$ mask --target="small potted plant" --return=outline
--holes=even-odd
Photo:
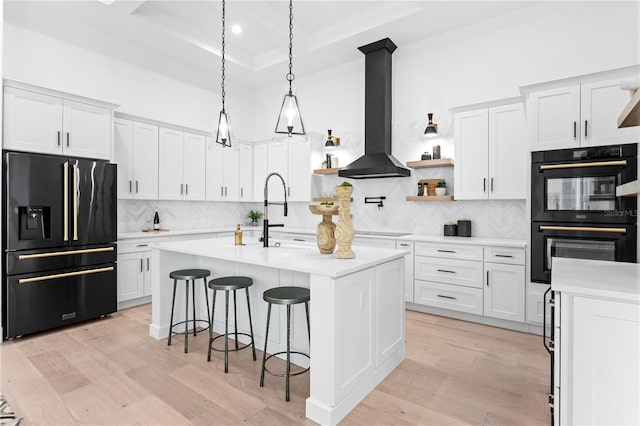
[[[437,196],[442,196],[446,195],[447,188],[446,185],[446,181],[443,179],[436,183],[435,191],[436,195]]]
[[[260,222],[258,222],[261,218],[263,214],[259,211],[255,210],[250,210],[247,216],[247,217],[251,219],[251,226],[258,226]]]

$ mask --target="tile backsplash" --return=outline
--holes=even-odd
[[[399,178],[351,181],[354,185],[353,201],[351,209],[353,226],[357,230],[373,230],[396,231],[434,235],[442,235],[444,223],[464,218],[472,220],[472,236],[483,237],[526,239],[529,229],[526,217],[526,200],[499,200],[436,202],[406,202],[405,195],[417,195],[417,181],[422,178],[443,177],[453,186],[452,170],[437,177],[414,172],[412,178]],[[262,203],[118,200],[118,232],[138,231],[151,227],[154,211],[158,209],[162,228],[177,229],[223,227],[235,227],[236,223],[247,224],[246,215],[250,209],[262,211]],[[321,218],[310,213],[306,202],[289,203],[289,217],[283,217],[281,206],[273,206],[269,211],[271,223],[284,223],[286,227],[315,229]],[[342,179],[335,176],[325,176],[323,182],[323,193],[330,193]],[[364,196],[369,197],[385,196],[384,207],[379,208],[374,204],[364,204]]]

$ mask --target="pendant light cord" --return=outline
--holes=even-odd
[[[226,28],[225,21],[225,0],[222,0],[222,57],[221,68],[222,72],[221,81],[221,87],[222,107],[222,111],[225,112],[225,26]]]
[[[289,93],[292,94],[292,81],[296,78],[292,71],[292,62],[293,56],[292,52],[293,34],[293,7],[292,0],[290,0],[289,7],[289,73],[285,76],[289,83]]]

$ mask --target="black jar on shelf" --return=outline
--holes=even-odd
[[[471,237],[471,221],[467,219],[457,220],[458,236],[465,237]]]
[[[444,236],[454,236],[458,235],[457,232],[457,225],[450,222],[444,225]]]

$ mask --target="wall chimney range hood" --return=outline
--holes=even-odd
[[[392,54],[397,47],[388,37],[376,42],[357,48],[365,54],[365,154],[339,171],[339,176],[356,179],[396,177],[405,177],[410,176],[410,171],[391,155],[392,127]]]

